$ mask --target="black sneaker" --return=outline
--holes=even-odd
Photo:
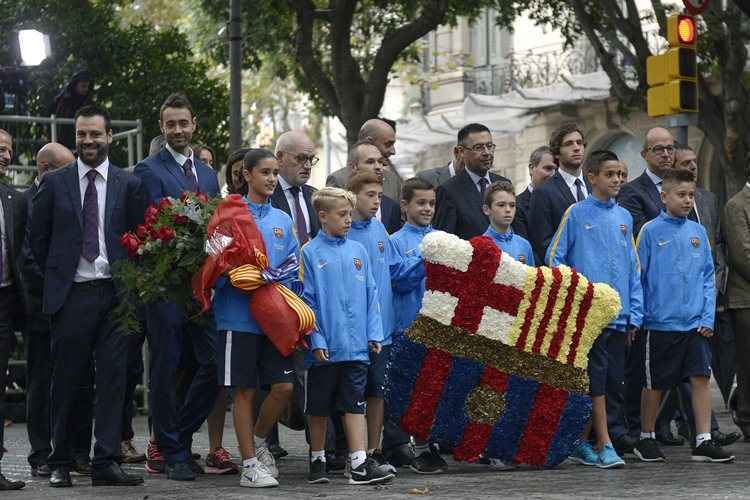
[[[196,458],[195,460],[192,455],[187,461],[187,463],[190,468],[193,472],[193,473],[197,475],[201,475],[205,473],[205,472],[202,466],[198,463]]]
[[[326,474],[326,463],[322,459],[318,458],[317,460],[311,461],[309,466],[308,483],[311,484],[316,484],[329,483],[330,481]]]
[[[410,444],[402,444],[384,452],[386,458],[388,462],[395,467],[405,467],[410,465],[414,457]]]
[[[717,430],[712,432],[712,440],[718,443],[719,446],[724,447],[728,446],[734,443],[739,440],[742,436],[742,434],[738,432],[734,432],[725,433]]]
[[[374,450],[370,457],[375,463],[378,469],[382,472],[387,474],[389,473],[396,474],[396,468],[390,464],[383,454],[382,450]]]
[[[415,457],[409,467],[413,471],[419,474],[438,474],[444,472],[447,465],[437,450],[431,447],[426,451],[422,452],[419,456]]]
[[[326,452],[326,472],[333,472],[340,471],[345,469],[348,458],[347,454],[339,454],[332,452]]]
[[[704,462],[725,463],[733,461],[735,457],[721,447],[720,447],[718,443],[713,440],[707,440],[702,443],[692,451],[692,460],[695,461]]]
[[[633,453],[634,446],[638,440],[637,439],[626,434],[625,434],[612,439],[612,443],[618,455],[622,456],[628,453]]]
[[[391,480],[394,476],[394,474],[380,471],[376,463],[369,457],[359,467],[350,469],[349,484],[356,485],[364,485],[380,483]]]
[[[661,444],[665,446],[680,446],[684,445],[685,441],[683,437],[678,435],[676,437],[671,430],[666,430],[663,432],[656,432],[656,440]]]
[[[666,459],[657,442],[654,438],[641,438],[635,445],[632,453],[642,461],[647,462],[665,462]]]

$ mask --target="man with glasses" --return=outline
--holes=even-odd
[[[544,256],[565,212],[570,205],[583,200],[588,196],[589,188],[582,172],[582,165],[585,152],[585,141],[583,131],[576,123],[566,122],[554,131],[550,139],[549,147],[559,169],[544,183],[532,191],[529,204],[527,230],[537,262],[544,262]]]
[[[437,229],[452,233],[465,240],[485,233],[490,221],[482,210],[484,195],[489,185],[497,181],[508,179],[490,172],[493,165],[495,148],[490,130],[482,124],[474,123],[465,126],[458,132],[456,153],[457,159],[464,167],[460,172],[440,186],[437,191],[436,212],[433,225]]]

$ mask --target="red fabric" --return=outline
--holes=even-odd
[[[204,313],[210,308],[212,288],[220,276],[241,265],[248,264],[259,266],[255,252],[256,248],[265,254],[266,250],[262,236],[246,203],[240,195],[230,195],[218,205],[209,222],[207,230],[207,235],[222,234],[233,238],[232,243],[218,256],[208,255],[203,265],[193,278],[193,291]],[[310,333],[299,334],[299,321],[296,314],[286,302],[276,287],[265,285],[249,294],[249,308],[251,313],[263,332],[272,342],[283,356],[287,356],[293,352],[296,347],[305,347],[304,336]]]

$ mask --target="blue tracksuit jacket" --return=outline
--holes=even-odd
[[[522,237],[513,233],[511,228],[505,233],[499,233],[490,225],[484,235],[490,237],[503,252],[508,254],[515,259],[529,266],[535,266],[535,262],[530,243]]]
[[[268,260],[270,267],[276,267],[283,263],[288,257],[298,254],[298,245],[292,230],[292,219],[283,211],[273,207],[270,203],[260,204],[255,204],[245,199],[261,233],[265,244]],[[250,314],[248,303],[249,294],[232,286],[228,277],[222,277],[216,282],[213,303],[213,309],[218,330],[231,330],[235,332],[244,332],[261,335],[262,331]]]
[[[658,217],[645,224],[639,234],[637,248],[642,268],[642,279],[644,299],[644,328],[662,331],[686,332],[702,326],[713,330],[716,304],[714,269],[713,259],[706,232],[703,226],[686,218],[674,218],[663,211]]]
[[[590,281],[606,283],[613,287],[620,295],[621,309],[617,317],[608,327],[624,332],[629,327],[641,327],[643,313],[643,294],[640,277],[640,268],[632,234],[632,217],[628,211],[616,204],[614,200],[603,202],[592,195],[568,208],[547,251],[546,262],[551,267],[562,265],[573,267]]]
[[[371,269],[370,259],[364,247],[357,242],[345,238],[329,236],[323,229],[302,248],[302,277],[304,285],[303,298],[316,314],[316,328],[310,336],[311,349],[328,349],[330,362],[359,361],[369,363],[369,341],[383,342],[383,334],[377,288]],[[310,351],[306,359],[307,367],[316,363]]]
[[[417,287],[401,287],[399,283],[394,283],[393,301],[396,320],[396,333],[401,334],[408,328],[415,319],[421,308],[422,300],[426,286],[426,278],[422,278]],[[400,254],[406,258],[421,257],[420,249],[419,247],[425,235],[433,231],[432,226],[421,227],[406,223],[400,230],[390,236],[392,242]]]
[[[424,267],[421,256],[405,257],[401,255],[391,241],[387,231],[382,223],[374,218],[361,221],[353,221],[348,238],[362,244],[369,254],[372,272],[378,290],[384,339],[382,345],[388,345],[392,343],[392,335],[396,328],[392,286],[397,286],[401,289],[417,289],[425,276]]]

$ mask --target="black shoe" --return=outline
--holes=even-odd
[[[92,476],[92,468],[89,462],[78,461],[73,464],[72,471],[80,475],[85,476]]]
[[[666,459],[656,440],[652,438],[641,438],[635,445],[632,453],[642,461],[647,462],[665,462]]]
[[[719,446],[724,447],[728,446],[736,442],[742,437],[741,433],[735,431],[728,433],[724,433],[720,431],[713,431],[711,434],[712,440],[716,442]]]
[[[733,461],[735,457],[728,452],[724,450],[713,440],[707,440],[702,443],[692,451],[692,461],[707,462],[724,463]]]
[[[275,459],[279,459],[288,456],[288,451],[283,448],[279,445],[277,444],[273,444],[268,446],[268,449]]]
[[[50,477],[51,471],[47,464],[42,464],[40,465],[31,465],[31,473],[32,477]]]
[[[427,451],[422,452],[420,455],[415,457],[410,465],[410,469],[419,474],[438,474],[444,472],[447,465],[440,455],[438,451],[431,446]]]
[[[622,457],[625,453],[633,453],[634,446],[638,440],[626,434],[624,434],[612,440],[613,446],[618,455]]]
[[[308,481],[309,484],[316,484],[329,483],[330,481],[326,474],[326,463],[322,460],[318,458],[317,460],[311,461],[309,466]]]
[[[61,467],[52,470],[50,476],[49,482],[49,486],[54,487],[72,487],[72,482],[69,470],[65,467]]]
[[[178,462],[173,464],[168,464],[166,468],[167,474],[168,479],[179,481],[192,481],[196,479],[196,475],[191,468],[187,462]]]
[[[92,486],[133,486],[143,484],[143,478],[138,476],[126,474],[117,463],[111,463],[108,467],[102,468],[94,468],[92,471]]]
[[[19,490],[25,487],[25,483],[22,481],[13,481],[8,479],[0,472],[0,491]]]
[[[347,455],[338,454],[331,452],[326,452],[326,472],[332,472],[344,470],[346,466],[347,460]]]
[[[374,484],[389,481],[394,477],[394,474],[381,471],[377,465],[369,456],[359,467],[350,469],[349,484],[360,485]]]
[[[187,463],[192,471],[196,476],[205,474],[205,472],[201,465],[198,463],[196,459],[191,456],[192,457],[188,459]]]
[[[408,444],[403,444],[390,449],[385,452],[385,457],[389,463],[395,467],[405,467],[410,465],[414,457],[411,448]]]
[[[377,466],[380,471],[385,473],[389,473],[396,474],[396,469],[385,457],[381,450],[374,450],[370,456]]]
[[[685,441],[682,437],[674,435],[671,431],[672,430],[664,432],[656,432],[656,441],[665,446],[680,446],[684,445]]]

